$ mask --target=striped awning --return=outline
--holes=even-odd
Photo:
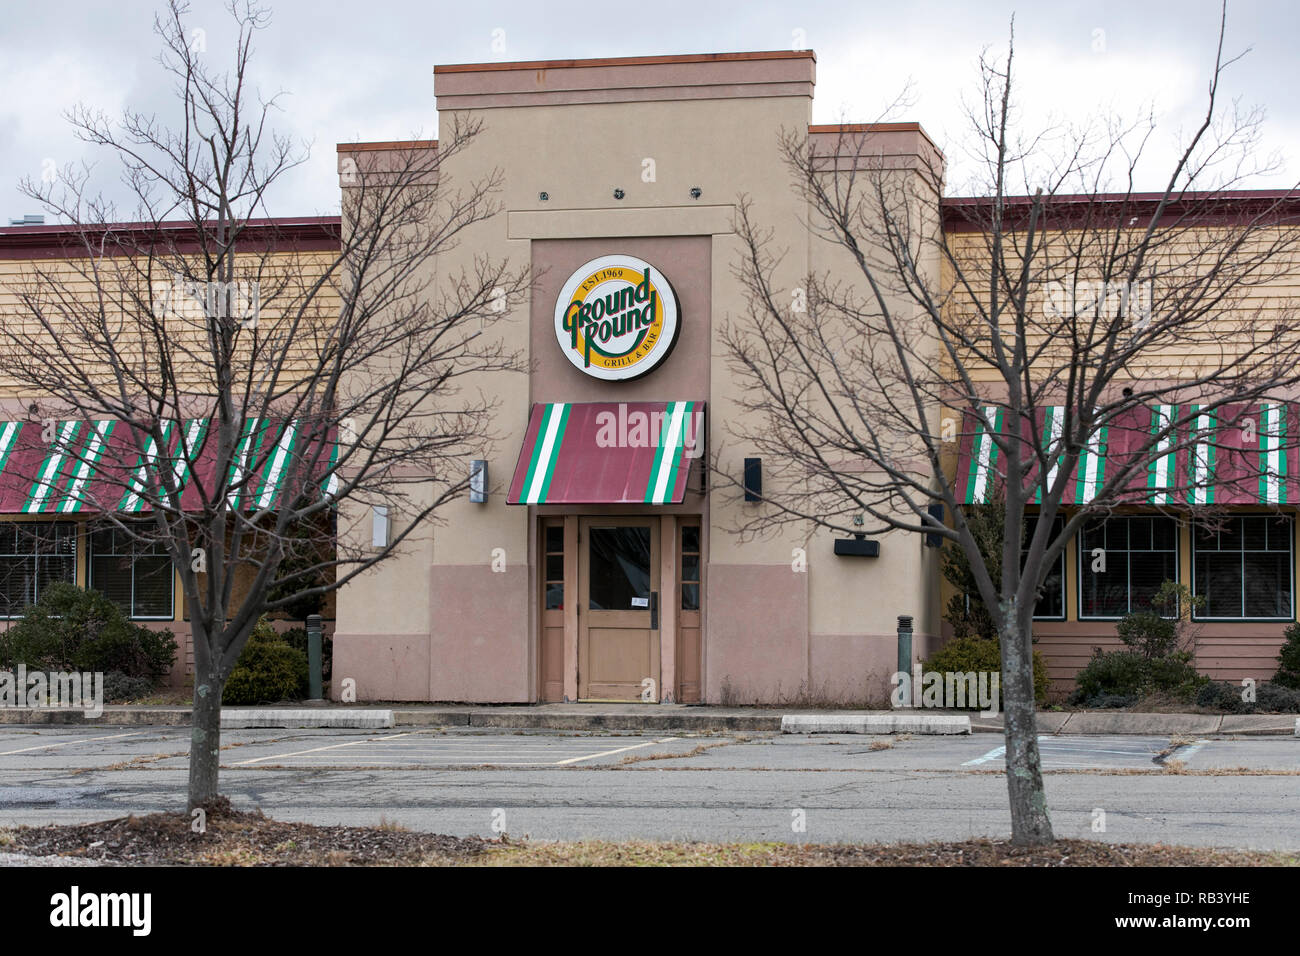
[[[1137,459],[1146,460],[1128,476],[1113,502],[1124,504],[1201,506],[1217,504],[1242,505],[1283,505],[1300,503],[1300,466],[1296,422],[1300,421],[1297,406],[1283,403],[1225,405],[1203,412],[1200,405],[1133,407],[1100,426],[1088,441],[1073,474],[1067,477],[1062,504],[1081,505],[1094,501],[1112,475]],[[1058,480],[1065,409],[1061,406],[1039,407],[1032,423],[1025,417],[1012,426],[1007,410],[991,405],[967,412],[959,448],[956,491],[964,504],[987,503],[1005,487],[1006,471],[994,435],[1041,442],[1048,466],[1047,485]],[[1033,503],[1042,500],[1036,464],[1025,479]],[[1180,417],[1191,420],[1177,434],[1156,438]]]
[[[691,463],[704,452],[704,402],[680,402],[578,403],[534,404],[507,498],[509,504],[679,504],[684,498]]]
[[[210,420],[201,418],[162,422],[160,442],[149,436],[141,453],[130,425],[117,420],[0,422],[0,514],[65,514],[103,512],[139,513],[150,510],[150,489],[158,475],[169,473],[178,490],[182,510],[201,509],[201,487],[212,493],[218,487],[215,441],[208,441]],[[313,468],[321,493],[329,497],[337,491],[337,475],[326,473],[337,460],[338,448],[331,429],[328,450],[319,439],[320,425],[308,430],[299,421],[246,418],[228,476],[231,483],[243,483],[228,495],[228,506],[245,510],[273,507],[288,476],[303,469],[294,467],[295,459]]]

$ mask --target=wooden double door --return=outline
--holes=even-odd
[[[541,700],[561,700],[573,694],[564,687],[575,688],[577,700],[658,701],[662,699],[698,699],[700,637],[699,592],[698,522],[681,523],[672,518],[617,515],[543,520],[543,590],[541,655]],[[669,643],[669,687],[664,687],[663,649]],[[570,594],[577,600],[572,604],[564,599]]]

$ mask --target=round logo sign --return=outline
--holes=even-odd
[[[634,379],[651,371],[666,358],[675,345],[679,330],[679,310],[676,295],[664,275],[647,262],[631,256],[609,255],[587,262],[572,274],[560,291],[555,310],[555,329],[558,343],[569,361],[582,372],[602,380],[619,381]]]

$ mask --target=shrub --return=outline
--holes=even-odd
[[[62,582],[47,586],[37,602],[26,609],[22,618],[0,635],[0,667],[11,668],[23,663],[30,669],[118,672],[126,676],[156,681],[165,675],[175,659],[177,645],[171,630],[155,630],[132,623],[118,606],[99,592]]]
[[[223,693],[223,704],[249,704],[272,703],[288,699],[300,699],[306,695],[308,680],[308,664],[306,654],[287,643],[274,629],[267,619],[263,618],[256,625],[226,683]]]
[[[119,671],[111,671],[105,674],[103,686],[104,702],[109,703],[126,703],[148,695],[153,688],[153,682],[147,678],[137,677],[131,677]]]
[[[1195,698],[1198,706],[1230,713],[1300,713],[1300,690],[1280,685],[1274,682],[1265,682],[1256,686],[1256,701],[1243,701],[1241,686],[1223,682],[1211,682],[1202,687]]]
[[[1186,586],[1166,580],[1152,598],[1148,607],[1137,609],[1124,616],[1116,625],[1117,634],[1128,650],[1105,653],[1098,651],[1076,677],[1076,689],[1069,701],[1074,704],[1088,706],[1126,706],[1149,694],[1164,693],[1189,703],[1210,680],[1195,670],[1194,656],[1187,648],[1193,644],[1196,628],[1191,619],[1192,611],[1204,603],[1204,599],[1193,595]]]
[[[1163,692],[1190,702],[1210,679],[1197,673],[1190,653],[1178,651],[1165,656],[1148,658],[1136,651],[1118,651],[1107,653],[1097,653],[1076,676],[1076,689],[1070,699],[1072,704],[1088,706],[1125,706],[1113,702],[1099,703],[1106,698],[1125,698],[1130,705],[1148,693]]]
[[[959,637],[951,640],[941,648],[928,660],[923,663],[923,670],[928,671],[965,673],[973,671],[997,672],[1001,670],[1000,646],[998,640],[972,637]],[[1034,694],[1036,702],[1042,705],[1046,700],[1049,682],[1046,666],[1039,651],[1033,651]]]
[[[1285,642],[1278,657],[1279,667],[1272,680],[1273,684],[1288,688],[1300,690],[1300,623],[1292,623],[1284,632]]]

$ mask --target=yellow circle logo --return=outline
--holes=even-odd
[[[587,262],[570,276],[556,301],[555,326],[558,343],[569,361],[583,373],[605,380],[629,380],[648,373],[667,357],[675,344],[680,325],[677,298],[666,278],[651,264],[632,256],[610,255]]]

